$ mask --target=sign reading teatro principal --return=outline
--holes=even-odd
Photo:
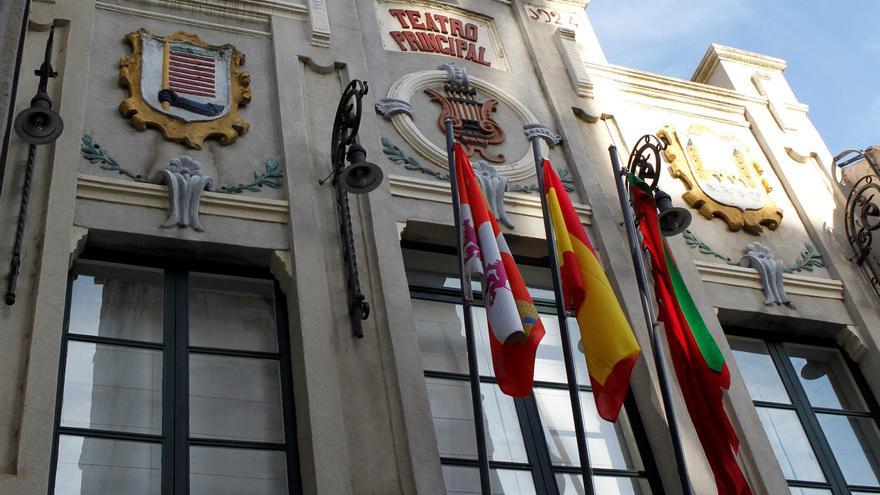
[[[488,67],[505,71],[509,70],[500,39],[491,18],[456,8],[439,8],[420,2],[411,2],[401,3],[378,0],[376,6],[382,43],[385,50],[398,52],[432,54],[455,58]]]

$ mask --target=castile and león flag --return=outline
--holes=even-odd
[[[466,292],[470,287],[469,281],[473,278],[481,281],[488,324],[493,367],[499,387],[505,394],[515,397],[525,397],[531,394],[536,350],[545,333],[541,320],[493,213],[489,208],[464,149],[460,144],[455,143],[455,162],[459,196],[461,224],[459,228],[463,253],[466,284],[463,288]]]

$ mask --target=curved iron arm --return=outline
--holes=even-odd
[[[641,136],[632,149],[627,167],[627,171],[645,181],[654,192],[658,188],[657,184],[660,178],[661,164],[661,151],[665,150],[667,146],[665,142],[653,135],[648,134]]]
[[[880,229],[880,171],[877,163],[870,155],[872,146],[863,151],[850,149],[838,154],[834,158],[835,171],[844,169],[852,166],[864,158],[869,167],[867,174],[857,180],[849,191],[844,211],[844,225],[847,239],[852,250],[851,260],[864,269],[876,294],[880,297],[880,282],[877,277],[880,273],[880,267],[872,254],[872,248],[874,232]],[[834,177],[841,183],[842,178]]]

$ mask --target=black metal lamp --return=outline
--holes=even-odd
[[[366,194],[376,189],[382,182],[384,175],[380,167],[375,164],[366,161],[366,150],[359,144],[356,143],[351,145],[346,156],[350,165],[340,172],[339,180],[347,192],[355,194]]]

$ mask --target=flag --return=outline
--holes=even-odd
[[[515,397],[525,397],[531,394],[533,380],[536,349],[545,332],[535,307],[494,216],[487,203],[465,152],[459,143],[455,143],[455,157],[462,226],[459,226],[465,267],[465,291],[470,290],[470,278],[477,278],[481,281],[487,318],[493,367],[499,388],[506,394]]]
[[[739,441],[723,406],[723,392],[730,386],[730,375],[723,356],[696,308],[665,242],[660,235],[657,211],[650,189],[639,179],[629,174],[630,190],[634,208],[641,219],[639,226],[651,258],[654,286],[659,311],[658,318],[664,324],[670,354],[686,406],[714,476],[719,495],[751,495],[751,491],[735,457]]]
[[[600,263],[595,251],[565,190],[549,161],[544,160],[544,184],[548,210],[556,239],[557,257],[562,281],[563,305],[566,309],[574,308],[581,336],[581,348],[585,355],[595,401],[600,416],[607,421],[615,422],[629,390],[630,375],[640,352],[640,348]]]

